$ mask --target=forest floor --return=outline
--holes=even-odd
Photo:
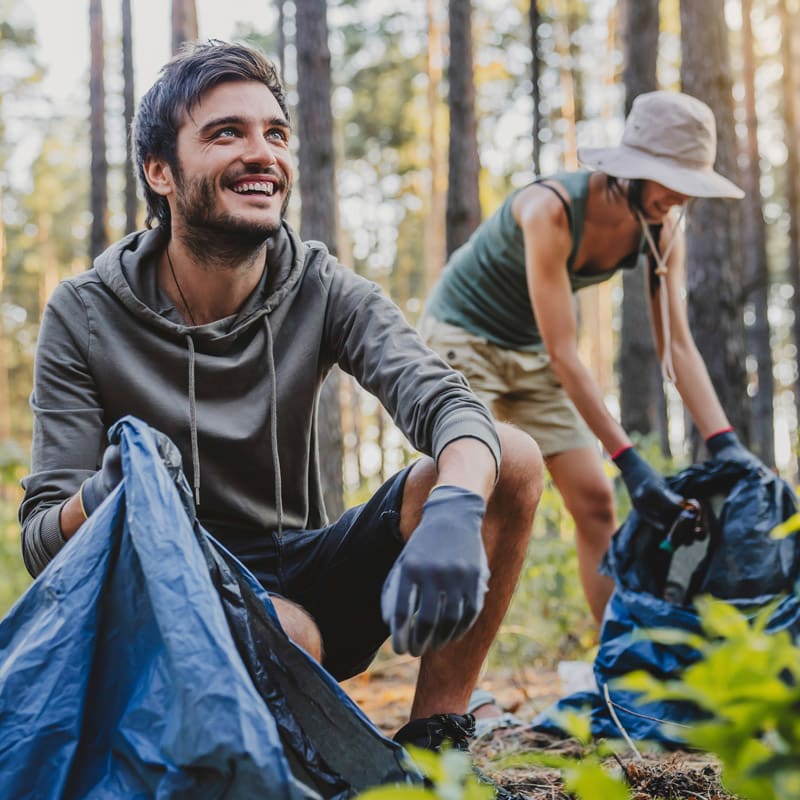
[[[735,800],[720,786],[718,765],[713,758],[703,754],[682,752],[644,752],[639,756],[628,749],[607,764],[608,769],[618,775],[626,773],[632,800]],[[580,744],[572,739],[559,739],[532,731],[525,727],[512,727],[493,731],[475,740],[471,747],[477,765],[497,783],[532,800],[568,800],[573,796],[564,792],[560,773],[555,769],[532,765],[502,769],[497,763],[499,759],[523,753],[537,755],[557,755],[580,759],[584,753]],[[406,722],[411,703],[416,672],[416,659],[381,654],[368,672],[343,683],[342,687],[384,734],[390,736]],[[527,722],[566,692],[554,669],[487,669],[479,684],[492,693],[502,708]]]

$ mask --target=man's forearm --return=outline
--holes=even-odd
[[[474,437],[462,437],[451,442],[440,452],[438,464],[437,484],[455,485],[468,489],[487,499],[495,483],[499,466],[495,461],[494,455],[487,445]]]

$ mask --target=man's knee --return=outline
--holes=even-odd
[[[519,429],[505,423],[496,423],[502,449],[502,457],[498,480],[490,499],[490,506],[494,505],[507,514],[511,508],[516,513],[532,518],[542,493],[544,474],[544,463],[538,445],[529,435]]]
[[[320,631],[311,615],[299,605],[285,598],[272,596],[272,601],[284,632],[297,644],[316,660],[321,663],[323,656],[323,645]]]

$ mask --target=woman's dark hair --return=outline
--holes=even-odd
[[[146,227],[151,227],[154,220],[168,231],[171,223],[168,201],[149,187],[144,174],[144,165],[148,158],[162,159],[177,173],[179,169],[177,161],[177,134],[185,113],[190,113],[208,91],[221,83],[237,81],[256,81],[265,85],[274,96],[287,120],[289,116],[283,88],[274,65],[261,53],[253,48],[243,44],[210,40],[206,42],[187,43],[179,53],[162,68],[156,81],[140,101],[132,129],[132,154],[147,206]]]
[[[618,178],[607,174],[606,179],[606,191],[609,196],[616,198],[625,198],[630,209],[635,215],[640,212],[643,213],[642,200],[643,192],[646,181],[643,179],[631,179],[628,181],[627,192],[622,186]]]

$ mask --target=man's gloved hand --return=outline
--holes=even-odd
[[[741,444],[735,432],[731,429],[715,433],[706,439],[706,446],[713,459],[720,461],[728,461],[736,463],[748,469],[769,471],[765,464]]]
[[[489,568],[481,536],[481,527],[486,503],[480,495],[458,486],[436,486],[423,507],[421,520],[384,582],[381,602],[383,619],[391,629],[393,646],[396,652],[419,656],[429,649],[439,648],[461,636],[472,626],[482,609],[489,578]]]
[[[638,453],[632,445],[616,455],[613,459],[620,471],[633,505],[641,518],[658,529],[668,531],[683,510],[686,502],[682,497],[671,490],[663,477],[652,468]]]
[[[118,444],[109,444],[104,453],[100,470],[83,482],[80,489],[80,498],[81,506],[87,518],[91,515],[122,480],[122,468],[120,448]]]

